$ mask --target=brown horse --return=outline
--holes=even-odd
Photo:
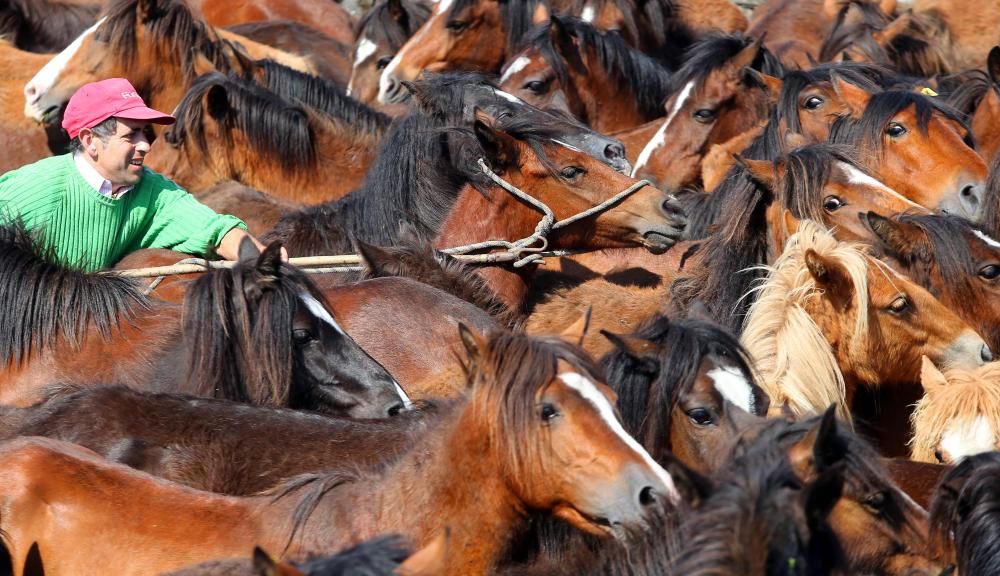
[[[43,53],[53,53],[62,50],[76,37],[95,22],[100,8],[100,0],[13,0],[4,4],[0,11],[0,35],[21,50]]]
[[[954,464],[971,455],[1000,449],[1000,363],[994,362],[972,371],[952,370],[943,375],[928,358],[924,358],[921,374],[921,382],[925,393],[918,403],[912,417],[913,431],[912,458],[919,461]]]
[[[884,383],[917,381],[922,354],[950,368],[974,368],[992,360],[992,353],[982,338],[926,291],[872,257],[859,245],[839,242],[825,229],[811,221],[803,221],[772,268],[769,279],[757,289],[757,299],[750,308],[741,340],[755,362],[774,407],[785,405],[796,415],[818,412],[833,403],[843,418],[849,419],[849,407],[859,385],[878,386]]]
[[[563,110],[600,132],[610,133],[631,128],[662,116],[663,103],[669,93],[671,75],[659,62],[631,47],[617,34],[598,30],[586,22],[573,18],[553,15],[549,23],[529,30],[521,40],[518,51],[508,60],[501,77],[500,87],[535,106]]]
[[[25,52],[4,41],[0,41],[0,60],[3,64],[6,79],[0,87],[0,143],[5,152],[0,163],[0,173],[6,172],[26,164],[34,162],[51,154],[50,142],[59,146],[65,144],[54,139],[50,139],[49,133],[59,129],[39,125],[24,116],[24,103],[21,88],[39,68],[49,61],[50,56]]]
[[[937,41],[944,44],[949,51],[956,70],[985,67],[988,53],[997,43],[997,36],[993,32],[1000,24],[1000,7],[992,3],[976,4],[974,10],[959,0],[915,0],[911,5],[915,13],[940,23],[936,31]]]
[[[888,219],[869,213],[864,217],[878,238],[877,247],[904,273],[927,290],[977,330],[994,351],[1000,349],[1000,243],[960,218],[952,216],[907,214]]]
[[[543,0],[518,0],[500,3],[489,0],[444,0],[436,4],[433,14],[403,46],[384,69],[380,78],[378,101],[384,103],[396,103],[406,99],[407,91],[402,81],[417,79],[423,71],[466,70],[496,72],[512,54],[519,40],[532,25],[549,21],[549,10]]]
[[[301,23],[321,32],[345,45],[351,45],[352,21],[347,11],[337,3],[333,3],[322,0],[255,0],[243,1],[236,5],[224,0],[186,0],[191,7],[202,14],[206,21],[217,27],[227,27],[245,23],[278,20],[287,20]]]
[[[995,47],[990,51],[987,63],[986,74],[979,70],[971,70],[957,77],[962,82],[948,97],[948,102],[970,118],[970,126],[975,137],[978,151],[988,163],[1000,152],[1000,133],[995,129],[1000,123],[1000,47]]]
[[[357,27],[353,52],[353,63],[347,90],[348,95],[363,103],[374,104],[377,98],[381,73],[408,39],[423,25],[430,16],[432,4],[427,3],[423,0],[380,0],[360,20]]]
[[[313,28],[299,22],[284,20],[273,20],[243,24],[229,27],[228,31],[262,44],[276,48],[282,51],[304,57],[318,76],[329,80],[342,87],[348,85],[351,74],[351,48],[349,44],[344,44]]]
[[[191,12],[187,5],[178,0],[114,0],[109,4],[100,20],[89,28],[40,70],[24,87],[25,114],[39,121],[50,119],[82,84],[110,77],[127,77],[151,107],[172,111],[197,75],[211,70],[242,71],[244,60],[271,58],[297,69],[312,71],[311,65],[302,59],[224,31],[217,31]]]
[[[500,333],[485,340],[466,331],[463,337],[469,353],[470,385],[467,402],[454,416],[413,441],[412,450],[382,470],[348,476],[341,474],[304,476],[270,495],[243,499],[194,492],[95,457],[83,449],[48,439],[17,439],[2,446],[2,485],[20,487],[1,495],[8,511],[0,521],[16,574],[22,574],[35,556],[51,575],[79,571],[81,556],[70,553],[67,542],[83,540],[90,550],[86,564],[127,566],[131,573],[156,573],[209,559],[239,556],[256,544],[294,558],[328,551],[389,531],[399,532],[421,547],[448,529],[451,535],[444,573],[483,574],[495,564],[510,533],[523,524],[526,509],[548,510],[591,533],[611,535],[642,524],[646,510],[678,497],[671,478],[621,427],[614,415],[607,386],[595,382],[591,362],[564,343]],[[110,545],[109,534],[144,543],[123,556],[120,547]],[[54,513],[49,524],[37,512],[41,505]],[[72,480],[81,473],[91,479],[86,487]],[[142,502],[141,510],[128,510],[128,502]],[[150,521],[162,514],[174,519],[170,522]]]

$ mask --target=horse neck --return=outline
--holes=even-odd
[[[435,248],[442,249],[493,240],[514,241],[531,235],[543,214],[512,197],[509,193],[497,186],[489,186],[484,195],[470,184],[466,184],[460,192],[456,202],[442,226],[435,241]],[[516,269],[504,267],[491,266],[479,272],[491,290],[511,309],[518,311],[523,309],[533,272],[532,266]],[[509,174],[505,176],[515,187],[521,187],[516,174]]]
[[[346,539],[355,540],[373,537],[390,531],[403,534],[418,548],[426,545],[445,530],[449,531],[448,552],[442,574],[486,574],[498,560],[511,534],[527,513],[502,479],[497,457],[492,452],[490,439],[468,403],[453,420],[442,422],[425,436],[404,456],[375,477],[365,477],[334,490],[317,507],[308,525],[309,530],[299,545],[298,554],[330,549],[330,535],[334,534],[340,545]],[[288,516],[302,498],[285,498],[271,506],[282,509],[281,516]]]
[[[606,134],[636,127],[654,119],[646,117],[639,109],[637,97],[627,85],[626,80],[611,78],[611,71],[605,69],[600,65],[598,56],[593,50],[589,50],[587,55],[590,74],[600,71],[603,77],[579,76],[573,74],[574,90],[586,109],[587,121],[595,131]]]

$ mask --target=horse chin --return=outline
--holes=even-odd
[[[650,252],[657,255],[665,253],[668,250],[676,243],[676,237],[670,236],[658,231],[648,231],[642,234],[639,240],[640,244],[646,248]]]
[[[576,528],[593,535],[603,537],[619,537],[618,532],[607,519],[590,517],[568,504],[563,504],[556,507],[553,511],[555,516],[567,522]]]

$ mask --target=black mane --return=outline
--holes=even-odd
[[[7,0],[0,10],[0,36],[10,37],[17,48],[28,51],[47,53],[59,52],[67,46],[85,30],[96,22],[99,9],[98,5],[88,5],[60,2],[56,0]]]
[[[526,33],[534,26],[533,19],[537,9],[541,5],[547,6],[546,0],[498,0],[501,14],[501,22],[507,38],[507,47],[508,51],[512,50]],[[475,5],[482,0],[455,0],[449,10],[449,16],[460,13],[468,7]]]
[[[148,308],[149,303],[138,284],[125,277],[100,273],[86,273],[57,263],[53,250],[44,244],[42,235],[29,234],[18,221],[0,227],[0,327],[0,360],[7,366],[18,366],[30,356],[55,345],[61,337],[77,348],[82,344],[90,327],[96,328],[101,337],[109,339],[123,320],[131,321],[138,311]]]
[[[363,35],[377,44],[385,44],[394,52],[398,51],[431,15],[431,6],[419,0],[382,0],[369,9],[357,24],[355,36],[356,42]]]
[[[751,44],[755,40],[738,34],[714,34],[705,36],[690,46],[684,54],[683,64],[672,74],[669,90],[671,94],[679,91],[690,82],[695,82],[695,88],[699,88],[712,72],[724,66],[736,55]],[[754,60],[749,64],[750,68],[772,76],[781,77],[785,74],[781,62],[762,46]]]

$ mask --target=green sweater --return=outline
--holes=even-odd
[[[246,229],[245,223],[233,216],[220,215],[202,204],[170,179],[145,168],[140,183],[117,200],[105,197],[91,187],[76,168],[72,153],[45,159],[0,175],[0,219],[7,221],[20,219],[29,230],[41,229],[45,241],[51,245],[62,263],[89,271],[110,267],[127,254],[140,248],[165,248],[198,255],[211,255],[225,234],[235,227]]]

